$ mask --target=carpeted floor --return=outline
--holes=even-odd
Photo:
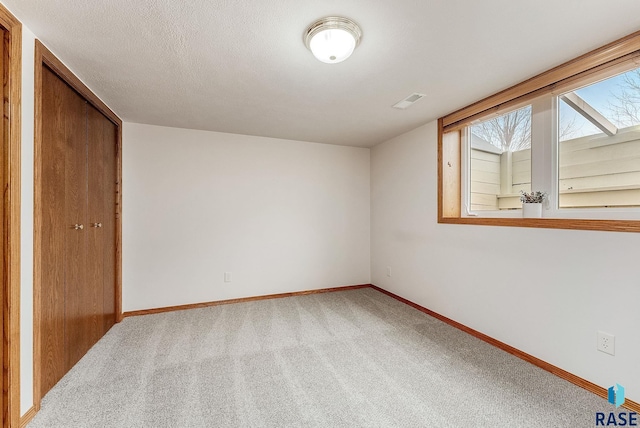
[[[612,410],[607,401],[374,290],[366,289],[275,299],[129,318],[114,327],[47,395],[29,428],[122,427],[438,427],[593,427],[596,413]]]

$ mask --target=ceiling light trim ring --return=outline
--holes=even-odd
[[[359,26],[352,20],[347,18],[335,16],[331,16],[329,17],[321,18],[309,26],[304,36],[304,42],[306,47],[311,50],[310,45],[311,39],[317,34],[322,31],[330,29],[340,29],[351,33],[355,41],[355,47],[358,47],[362,37],[362,32]]]

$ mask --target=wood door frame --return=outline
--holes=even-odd
[[[18,427],[20,418],[20,331],[19,327],[20,313],[20,226],[21,132],[22,31],[22,24],[0,3],[0,26],[5,30],[4,47],[3,51],[5,66],[3,72],[3,90],[5,131],[3,137],[3,152],[7,155],[2,157],[4,175],[2,179],[2,186],[5,190],[3,219],[5,226],[3,241],[3,262],[7,272],[2,281],[2,331],[3,350],[2,361],[3,368],[2,417],[3,427]]]
[[[121,249],[122,235],[121,213],[122,191],[122,120],[78,78],[48,49],[37,39],[35,45],[35,113],[34,136],[34,191],[35,195],[34,206],[34,404],[37,412],[40,408],[42,396],[40,380],[42,371],[40,365],[41,357],[40,304],[42,280],[41,263],[42,248],[41,244],[42,228],[42,146],[43,142],[42,127],[42,72],[43,66],[47,67],[62,80],[82,96],[116,126],[117,144],[116,164],[117,168],[116,175],[117,179],[116,218],[115,222],[116,234],[115,249],[116,253],[115,292],[115,308],[116,322],[120,322],[122,318],[122,253]]]
[[[6,156],[1,156],[5,173],[2,179],[2,185],[5,190],[3,219],[5,226],[3,241],[3,261],[6,271],[2,283],[3,309],[2,329],[3,353],[2,358],[3,372],[2,413],[3,427],[18,427],[20,418],[20,331],[19,327],[20,313],[20,226],[21,132],[22,31],[22,24],[0,3],[0,26],[5,30],[4,47],[3,94],[5,131],[3,137],[3,151]]]

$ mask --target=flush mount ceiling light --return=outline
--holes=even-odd
[[[325,17],[313,23],[304,33],[304,43],[317,59],[325,63],[338,63],[343,61],[348,58],[359,44],[362,36],[362,31],[356,23],[349,19],[342,17]]]

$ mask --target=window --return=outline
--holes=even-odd
[[[467,212],[517,209],[521,207],[519,191],[531,192],[531,104],[514,111],[475,123],[465,129],[465,155],[468,167],[464,169],[468,175],[465,204]]]
[[[629,36],[444,117],[439,120],[439,222],[603,230],[640,231],[640,67],[640,32]],[[520,192],[542,190],[549,195],[542,219],[522,219]]]
[[[563,94],[559,98],[559,134],[558,139],[559,199],[558,204],[559,208],[589,208],[640,207],[640,69],[635,69],[627,72]]]

